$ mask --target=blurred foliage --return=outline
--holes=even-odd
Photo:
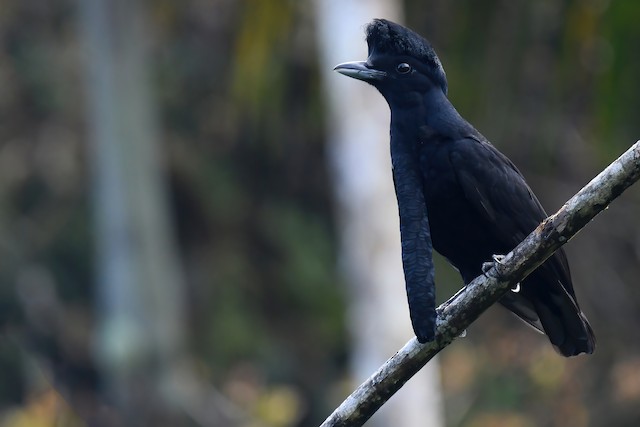
[[[158,0],[147,2],[154,32],[152,74],[161,120],[165,167],[182,259],[188,277],[190,346],[197,371],[235,408],[269,426],[316,425],[345,392],[347,347],[344,288],[336,271],[336,229],[325,155],[323,97],[317,64],[312,9],[310,2],[233,0],[171,2]],[[0,17],[0,268],[0,400],[1,426],[50,425],[53,417],[63,425],[80,425],[100,383],[91,353],[93,280],[91,219],[86,161],[82,39],[78,39],[76,2],[27,0],[2,3]],[[639,79],[640,3],[619,0],[511,1],[406,1],[408,24],[432,40],[447,70],[451,98],[463,115],[516,162],[551,212],[640,135]],[[449,426],[634,426],[640,418],[640,345],[634,326],[640,324],[640,239],[638,189],[626,194],[567,246],[580,300],[600,340],[596,355],[567,361],[554,354],[545,338],[533,333],[505,313],[494,309],[442,354],[443,381]],[[37,355],[40,368],[76,413],[60,407],[62,398],[33,379],[33,363],[25,363],[25,353]],[[461,280],[439,264],[440,299],[452,294]]]
[[[84,424],[71,409],[61,398],[57,392],[50,388],[34,394],[28,398],[23,406],[4,413],[0,420],[0,426],[5,427],[53,427],[57,426],[74,427],[80,427]]]
[[[322,106],[309,16],[290,2],[156,2],[148,3],[154,34],[153,78],[163,127],[163,149],[175,221],[189,283],[190,346],[200,373],[214,387],[224,391],[230,402],[267,425],[280,426],[319,418],[330,408],[323,391],[343,375],[346,350],[342,288],[335,269],[335,241],[330,190],[324,163]],[[28,395],[30,367],[21,367],[21,348],[39,355],[53,383],[85,417],[86,397],[97,391],[95,367],[91,357],[93,246],[86,165],[82,77],[83,69],[82,40],[78,40],[76,3],[69,1],[48,2],[28,1],[3,6],[0,33],[0,185],[1,242],[6,252],[0,270],[6,286],[1,287],[2,337],[0,353],[3,375],[0,408],[25,405],[7,414],[8,425],[36,425]]]

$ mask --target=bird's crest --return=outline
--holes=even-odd
[[[445,73],[440,61],[430,43],[420,35],[405,27],[385,19],[375,19],[366,27],[366,38],[369,50],[369,56],[373,53],[399,55],[407,55],[415,58],[432,68],[433,75],[445,94],[447,93],[447,83]]]

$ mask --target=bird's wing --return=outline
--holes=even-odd
[[[420,343],[432,341],[435,335],[436,318],[435,303],[435,290],[434,267],[432,257],[432,244],[427,212],[419,170],[412,155],[401,150],[392,149],[393,175],[399,211],[402,252],[402,257],[410,315],[414,331]]]
[[[492,233],[507,247],[512,248],[520,242],[547,216],[543,208],[513,163],[505,156],[487,142],[469,138],[454,141],[450,154],[450,159],[458,181],[468,202],[492,229]]]
[[[480,139],[467,138],[456,141],[450,152],[450,158],[458,181],[470,205],[486,222],[492,233],[508,251],[518,244],[548,216],[542,206],[514,164],[505,156],[489,143]],[[567,259],[563,251],[559,250],[546,261],[543,268],[538,269],[538,273],[547,282],[559,281],[562,288],[575,300]],[[535,327],[540,328],[532,322],[533,318],[525,315],[531,307],[522,307],[522,317]],[[509,300],[505,299],[504,304],[509,306]],[[519,301],[512,301],[514,306]]]

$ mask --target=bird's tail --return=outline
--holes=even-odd
[[[564,296],[549,294],[550,300],[533,298],[532,303],[539,317],[541,325],[555,349],[561,354],[567,357],[578,355],[582,353],[592,354],[595,349],[596,343],[595,336],[589,322],[576,303],[574,298],[562,289]]]
[[[595,348],[596,340],[593,331],[587,319],[580,309],[572,296],[561,286],[554,287],[546,292],[540,292],[542,283],[533,283],[529,286],[525,285],[520,293],[507,293],[499,302],[527,323],[539,331],[546,334],[554,348],[561,354],[566,357],[574,356],[583,353],[592,354]]]

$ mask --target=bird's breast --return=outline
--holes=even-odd
[[[456,173],[449,158],[449,150],[446,143],[437,143],[425,144],[421,150],[420,159],[421,170],[423,179],[423,189],[434,249],[449,260],[462,273],[467,272],[471,273],[480,268],[482,262],[488,261],[492,253],[497,253],[497,244],[490,234],[488,225],[474,209],[467,199],[457,179]]]

